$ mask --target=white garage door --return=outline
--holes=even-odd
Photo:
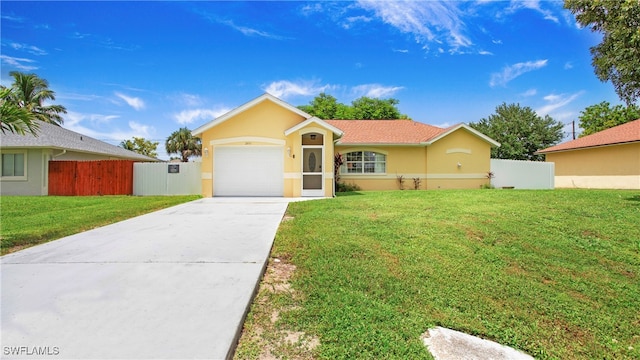
[[[214,196],[283,196],[283,147],[275,147],[243,146],[245,147],[217,147],[214,152]]]

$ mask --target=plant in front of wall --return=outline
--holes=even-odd
[[[414,190],[419,190],[421,185],[421,180],[418,176],[418,178],[413,178]]]
[[[495,188],[491,182],[492,179],[495,178],[495,174],[491,171],[488,171],[486,175],[486,177],[489,181],[489,182],[482,185],[481,186],[482,189],[493,189]]]
[[[403,175],[397,175],[397,179],[398,185],[400,190],[404,190],[404,184],[405,180]]]
[[[339,182],[341,183],[337,183],[336,192],[344,193],[347,192],[354,192],[359,191],[362,189],[357,184],[353,183],[347,183]]]
[[[336,153],[334,156],[334,176],[335,188],[339,190],[340,172],[340,168],[344,163],[343,157],[341,153]]]

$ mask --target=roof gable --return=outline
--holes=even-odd
[[[323,120],[314,116],[304,121],[285,131],[285,135],[287,136],[294,132],[303,128],[310,124],[315,124],[332,132],[339,137],[343,135],[343,132],[339,129]]]
[[[2,148],[49,148],[65,150],[96,154],[127,159],[146,161],[157,161],[157,159],[145,156],[118,146],[112,145],[85,135],[77,133],[59,126],[43,122],[39,122],[38,137],[31,134],[22,135],[11,133],[0,133],[1,140],[0,144]]]
[[[429,145],[460,129],[463,129],[478,137],[496,147],[500,147],[502,145],[496,141],[473,128],[465,124],[461,123],[460,124],[454,125],[448,128],[444,129],[444,131],[428,141],[427,144]]]
[[[192,131],[193,136],[197,136],[209,129],[216,126],[245,111],[265,101],[270,101],[278,105],[307,119],[311,118],[312,116],[294,106],[283,101],[270,94],[266,93],[230,111],[203,125]]]
[[[593,147],[613,145],[640,141],[640,119],[629,122],[592,134],[573,140],[550,147],[539,151],[537,153],[541,154],[553,152],[580,149]]]

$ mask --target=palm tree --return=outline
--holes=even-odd
[[[61,105],[44,105],[45,101],[50,100],[55,100],[55,92],[48,87],[49,85],[47,81],[39,77],[35,74],[27,74],[15,71],[13,71],[8,74],[14,78],[14,82],[11,88],[11,93],[9,97],[14,104],[21,108],[24,108],[33,113],[36,119],[59,126],[63,122],[63,118],[59,115],[67,113],[66,108]]]
[[[7,131],[23,135],[27,132],[29,132],[37,136],[38,125],[34,115],[26,109],[17,106],[11,99],[11,89],[4,87],[0,87],[0,129],[4,134]]]
[[[201,156],[202,152],[201,139],[193,136],[191,132],[188,128],[184,127],[178,130],[173,132],[167,139],[165,143],[166,150],[168,154],[177,154],[181,156],[182,162],[188,162],[189,157],[194,156]]]

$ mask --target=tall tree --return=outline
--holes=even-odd
[[[202,150],[201,139],[192,135],[191,131],[188,128],[184,127],[178,130],[173,132],[167,139],[165,143],[166,150],[168,154],[178,154],[181,158],[183,162],[188,162],[190,156],[201,156]]]
[[[34,114],[35,118],[44,122],[50,123],[58,126],[63,123],[63,119],[60,114],[64,114],[67,112],[65,107],[61,105],[44,105],[47,100],[55,101],[55,92],[49,88],[48,82],[34,74],[27,74],[15,71],[8,73],[15,79],[11,87],[11,92],[8,99],[17,106],[25,109]]]
[[[572,12],[576,17],[577,22],[584,27],[588,27],[603,34],[602,42],[590,49],[592,56],[592,64],[598,78],[602,81],[611,81],[619,97],[629,105],[637,101],[640,97],[640,34],[638,30],[640,26],[640,2],[636,0],[565,0],[564,7]]]
[[[604,101],[601,103],[587,107],[581,113],[579,117],[580,123],[580,127],[584,130],[580,136],[585,136],[634,120],[640,119],[640,108],[633,104],[626,107],[622,105],[611,106],[608,102]]]
[[[518,104],[508,104],[504,103],[496,107],[495,113],[486,118],[481,119],[478,123],[469,123],[470,126],[493,139],[501,143],[500,147],[491,149],[491,158],[522,160],[544,161],[544,155],[535,155],[536,151],[555,145],[563,139],[563,124],[556,121],[548,115],[542,117],[538,115],[529,107],[522,107]]]
[[[366,97],[360,97],[352,102],[353,112],[354,119],[364,120],[365,119],[385,119],[389,120],[407,118],[407,116],[400,113],[397,107],[399,100],[392,98],[386,99],[382,99]]]
[[[159,142],[153,142],[140,137],[132,137],[132,139],[121,141],[120,146],[128,150],[136,152],[143,155],[155,158],[157,157],[157,147],[159,144]]]
[[[366,97],[359,98],[353,101],[351,105],[347,105],[338,102],[336,98],[325,93],[322,93],[317,96],[307,105],[298,106],[298,108],[314,116],[324,119],[356,119],[360,120],[369,119],[406,119],[407,115],[401,114],[397,107],[399,100],[391,98],[387,99],[382,99]]]
[[[26,109],[18,106],[10,99],[11,89],[3,87],[0,90],[0,129],[4,134],[7,131],[23,135],[28,132],[37,136],[38,124],[33,114]]]
[[[321,93],[312,100],[309,105],[304,106],[300,107],[304,111],[308,112],[309,114],[317,117],[321,119],[335,119],[336,114],[338,107],[338,103],[336,98],[323,92]]]

